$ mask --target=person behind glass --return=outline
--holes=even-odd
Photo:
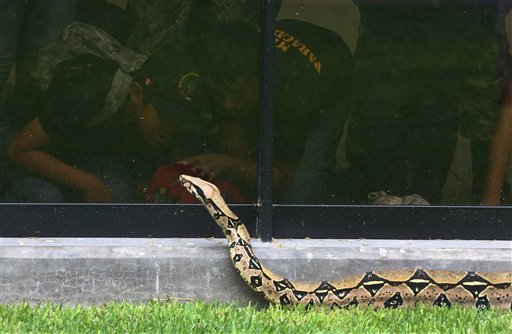
[[[488,166],[488,172],[481,204],[486,205],[500,205],[502,194],[502,190],[507,172],[507,167],[510,165],[512,156],[512,82],[508,82],[504,99],[502,103],[502,107],[501,114],[491,141],[490,152]]]
[[[60,36],[67,25],[76,19],[78,3],[82,0],[56,0],[46,1],[24,0],[0,0],[0,147],[4,147],[4,143],[11,135],[8,125],[13,116],[5,112],[2,101],[8,90],[6,86],[14,64],[16,63],[15,82],[17,88],[23,87],[30,82],[29,65],[37,55],[37,49]],[[5,159],[3,152],[0,152],[0,196],[7,187]]]
[[[502,198],[502,191],[507,173],[507,166],[511,174],[512,152],[512,50],[512,3],[509,1],[500,1],[499,8],[498,35],[499,47],[502,60],[502,76],[504,79],[503,92],[501,100],[501,112],[491,141],[489,155],[487,175],[485,182],[483,194],[480,203],[484,205],[499,205]]]
[[[287,19],[278,21],[275,34],[274,95],[274,158],[273,177],[276,200],[289,203],[325,203],[330,200],[328,189],[330,172],[335,169],[335,155],[347,113],[352,64],[351,52],[340,36],[331,31],[307,22]],[[258,130],[258,36],[256,28],[239,23],[225,26],[217,32],[221,38],[210,37],[211,45],[205,55],[209,65],[207,79],[213,99],[219,107],[216,111],[216,117],[219,122],[219,146],[217,152],[189,157],[183,161],[215,175],[227,175],[246,190],[255,193],[257,166]]]
[[[56,67],[51,84],[37,104],[38,116],[25,125],[7,147],[9,161],[22,169],[12,176],[7,202],[66,202],[73,201],[96,202],[132,202],[136,199],[134,184],[131,175],[131,166],[125,162],[136,162],[145,151],[157,152],[165,150],[174,130],[162,117],[162,110],[168,110],[168,103],[183,100],[176,82],[174,67],[161,63],[163,59],[174,59],[179,56],[164,51],[160,54],[150,57],[138,72],[133,73],[133,80],[125,89],[126,98],[120,107],[111,114],[104,107],[105,99],[111,88],[112,79],[118,68],[117,62],[88,54],[76,57],[61,63]],[[187,71],[184,62],[179,70]]]

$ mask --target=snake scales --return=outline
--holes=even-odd
[[[215,185],[198,178],[182,175],[179,182],[203,203],[228,240],[231,259],[236,269],[248,285],[270,302],[281,305],[302,304],[309,306],[318,305],[341,308],[360,305],[368,305],[375,307],[395,308],[420,302],[437,306],[450,306],[454,304],[469,307],[485,308],[492,307],[512,309],[512,272],[504,272],[494,273],[416,269],[406,270],[374,271],[355,276],[320,282],[301,282],[289,280],[263,266],[253,252],[248,231],[236,215],[231,211],[222,198],[218,189]]]

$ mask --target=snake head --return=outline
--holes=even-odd
[[[185,189],[195,196],[199,201],[205,204],[212,200],[216,193],[220,195],[220,192],[216,186],[210,183],[199,178],[183,174],[179,177],[179,181],[181,185],[185,187]]]
[[[229,208],[223,199],[220,191],[215,185],[200,178],[183,174],[179,178],[180,184],[185,187],[185,189],[195,196],[200,202],[208,208],[212,208],[215,212],[211,214],[218,216],[216,217],[225,216],[231,219],[238,220],[238,218]]]

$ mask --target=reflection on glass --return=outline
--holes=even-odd
[[[219,185],[228,202],[246,202],[255,200],[256,132],[257,90],[244,91],[243,86],[257,87],[258,60],[257,56],[259,3],[255,1],[116,1],[96,2],[78,1],[24,1],[2,2],[1,35],[2,55],[9,53],[10,57],[2,57],[2,89],[14,62],[16,67],[11,85],[6,86],[0,121],[1,157],[0,201],[6,202],[196,202],[175,182],[180,174],[185,173],[206,178]],[[251,75],[241,82],[230,67],[212,69],[211,60],[220,59],[227,64],[238,57],[236,53],[220,54],[215,46],[226,38],[214,27],[239,24],[251,26],[255,33],[250,41],[243,37],[254,52]],[[243,109],[240,101],[233,110],[228,89],[242,92],[246,105]],[[35,45],[34,35],[38,31],[49,31],[42,45]],[[16,54],[25,54],[7,48],[18,48],[28,54],[22,59],[16,58]],[[39,5],[46,15],[31,16]],[[4,22],[9,22],[9,27],[4,30]],[[240,38],[234,30],[233,38]]]
[[[363,200],[366,190],[377,191],[381,190],[400,196],[419,194],[432,204],[468,204],[478,202],[486,167],[488,141],[498,106],[499,89],[496,68],[498,57],[495,30],[497,15],[497,2],[464,2],[444,1],[436,2],[417,2],[383,3],[369,2],[360,6],[365,23],[358,48],[356,90],[352,122],[349,126],[348,151],[356,195]]]
[[[284,0],[278,15],[276,35],[275,144],[276,160],[289,158],[295,173],[289,185],[278,199],[283,203],[395,204],[402,205],[447,204],[474,204],[480,202],[488,164],[488,149],[496,117],[499,112],[504,78],[499,66],[510,64],[510,53],[498,51],[506,44],[507,1],[288,1]],[[510,73],[506,67],[502,72]]]
[[[215,0],[95,1],[64,1],[10,1],[1,3],[0,87],[3,91],[0,113],[0,202],[187,202],[196,201],[174,183],[180,173],[204,177],[219,185],[228,202],[257,202],[259,1]],[[395,204],[400,205],[510,203],[510,185],[500,192],[510,154],[511,113],[505,88],[510,75],[510,1],[465,1],[281,0],[276,20],[274,79],[274,197],[277,203],[314,204]],[[490,141],[495,128],[497,132],[489,155]]]
[[[276,43],[274,80],[275,84],[275,157],[278,174],[282,174],[285,182],[281,185],[276,181],[276,199],[282,203],[316,204],[321,203],[335,203],[339,201],[331,190],[336,164],[335,156],[337,148],[349,110],[353,83],[353,60],[352,53],[357,40],[359,21],[359,13],[354,3],[343,1],[283,1],[276,23],[275,41]]]

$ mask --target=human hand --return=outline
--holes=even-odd
[[[83,193],[83,198],[86,203],[112,203],[113,199],[112,195],[112,191],[97,177],[93,182],[89,183],[86,189],[83,190],[82,195]]]

